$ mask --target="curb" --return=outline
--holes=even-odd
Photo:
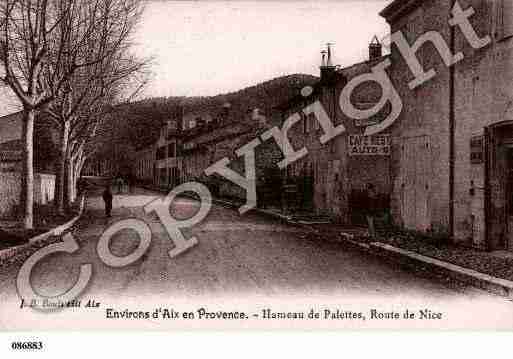
[[[406,250],[387,244],[379,242],[365,243],[352,240],[346,235],[342,234],[341,241],[355,248],[380,257],[387,259],[392,262],[401,264],[416,270],[420,269],[429,271],[436,274],[444,276],[458,282],[502,296],[508,299],[513,299],[513,281],[495,277],[470,269],[446,262],[414,252]]]
[[[251,210],[259,214],[268,216],[281,220],[290,224],[295,224],[297,223],[292,220],[292,216],[289,216],[265,209],[255,208]]]
[[[68,230],[79,220],[83,213],[85,208],[85,195],[83,195],[81,200],[80,205],[79,213],[69,221],[40,235],[30,238],[27,243],[0,251],[0,263],[9,259],[15,256],[19,253],[33,246],[34,245],[44,241],[50,237],[63,235],[61,234]]]
[[[340,240],[344,243],[359,250],[387,259],[392,262],[398,263],[417,270],[421,269],[430,271],[449,278],[455,281],[463,283],[513,300],[513,281],[495,277],[470,269],[446,262],[410,251],[379,242],[366,243],[355,241],[351,234],[341,233]],[[293,221],[292,216],[288,216],[265,209],[254,208],[251,211],[281,220],[291,225],[306,224],[310,224],[309,222],[299,221]],[[228,201],[216,199],[212,199],[213,203],[230,208],[236,208],[240,205]],[[153,188],[146,189],[162,192]]]
[[[285,221],[290,224],[295,224],[300,223],[292,221],[292,216],[288,216],[268,210],[264,209],[257,208],[253,208],[248,212],[256,212],[260,214],[265,215],[281,220]],[[237,204],[233,202],[228,201],[214,198],[212,198],[212,203],[225,207],[233,209],[240,207],[241,204]],[[139,186],[148,190],[163,193],[168,193],[169,191],[164,189],[149,187],[151,186]],[[180,194],[180,196],[188,198],[196,199],[196,198],[187,194]]]

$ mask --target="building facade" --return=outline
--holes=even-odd
[[[145,162],[145,176],[148,178],[151,166],[146,161],[154,154],[155,161],[152,170],[155,184],[163,188],[172,188],[181,183],[183,170],[182,171],[181,144],[181,138],[178,136],[181,134],[180,123],[176,119],[167,121],[166,125],[161,130],[160,136],[154,146],[154,150],[151,148],[142,153],[142,162]]]
[[[299,95],[281,106],[283,121],[295,114],[300,114],[301,120],[288,133],[295,150],[306,147],[309,154],[286,168],[287,188],[291,192],[289,206],[291,210],[310,212],[328,216],[339,222],[346,223],[363,223],[366,209],[366,191],[369,184],[373,185],[380,196],[381,209],[386,210],[391,189],[389,178],[389,158],[390,138],[388,133],[370,137],[362,135],[367,125],[380,122],[390,109],[386,108],[365,122],[351,119],[342,110],[339,104],[340,95],[345,85],[356,76],[370,72],[371,67],[384,59],[381,52],[381,45],[375,39],[369,47],[369,60],[344,68],[331,65],[331,49],[324,53],[321,68],[321,79],[313,88],[311,95],[307,96]],[[319,141],[323,131],[313,113],[306,115],[303,110],[318,100],[335,126],[343,124],[347,131],[324,144]],[[350,100],[356,107],[365,109],[374,106],[381,98],[381,90],[371,82],[367,82],[357,87]],[[373,153],[365,151],[365,144],[378,151]],[[374,146],[377,140],[386,141]]]
[[[231,168],[240,174],[244,174],[244,160],[234,153],[242,146],[258,137],[263,131],[269,128],[278,121],[256,109],[249,111],[241,118],[234,116],[230,113],[230,106],[226,103],[220,110],[209,115],[203,114],[202,118],[210,118],[210,121],[196,121],[197,126],[184,130],[182,152],[183,167],[186,181],[194,180],[204,182],[210,189],[215,196],[228,198],[245,199],[245,190],[220,176],[212,175],[207,177],[204,173],[205,169],[220,160],[226,157],[233,161]],[[275,143],[263,143],[255,149],[256,183],[259,205],[264,206],[272,205],[281,206],[280,190],[282,182],[277,164],[281,158],[281,153]],[[199,118],[196,113],[194,116],[184,116],[185,125],[188,118]]]
[[[392,128],[394,143],[392,150],[393,214],[397,223],[408,229],[447,235],[459,244],[487,250],[502,249],[513,250],[513,164],[512,160],[513,125],[513,2],[509,0],[467,0],[453,1],[437,0],[419,1],[396,0],[380,13],[390,25],[392,34],[401,30],[411,46],[417,46],[416,57],[425,70],[436,70],[436,76],[413,89],[408,86],[414,76],[397,46],[393,45],[391,54],[392,64],[390,75],[403,101],[403,112]],[[469,20],[483,46],[472,46],[458,26],[449,26],[456,5],[466,11],[471,5],[474,12]],[[465,56],[452,66],[447,66],[433,43],[420,37],[428,31],[434,31],[441,35],[453,55],[460,52]]]

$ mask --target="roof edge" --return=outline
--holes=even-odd
[[[395,0],[381,11],[379,15],[387,20],[387,22],[393,21],[394,19],[403,14],[410,11],[416,7],[421,3],[421,0]]]

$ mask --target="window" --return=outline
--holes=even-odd
[[[166,148],[164,145],[163,147],[159,147],[156,152],[156,158],[157,160],[161,160],[165,158],[166,156]]]
[[[498,29],[498,35],[499,39],[502,39],[513,36],[513,0],[501,0],[499,4],[498,21],[497,27]]]
[[[320,125],[319,121],[318,121],[313,113],[309,115],[311,117],[314,124],[313,126],[316,131],[320,129]]]

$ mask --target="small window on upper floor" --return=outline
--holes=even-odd
[[[159,147],[156,152],[156,158],[157,160],[161,160],[165,158],[166,156],[166,148],[165,146],[163,147]]]
[[[499,40],[507,38],[513,36],[513,0],[499,0],[498,22],[497,26],[498,32],[498,38]]]

